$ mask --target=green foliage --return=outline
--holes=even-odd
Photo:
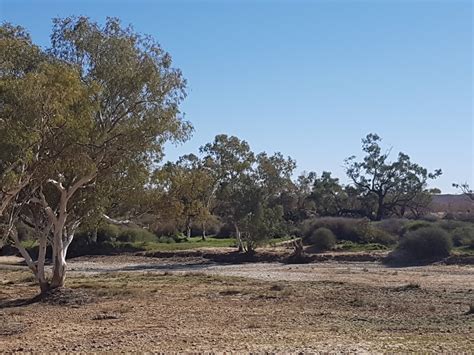
[[[311,235],[309,239],[310,244],[318,251],[323,251],[330,250],[334,248],[336,243],[336,237],[330,229],[322,227],[315,230]]]
[[[395,236],[401,236],[404,232],[406,230],[406,226],[411,222],[407,219],[395,218],[389,218],[378,222],[375,222],[374,225],[375,227],[388,233]]]
[[[368,231],[366,235],[365,240],[367,243],[373,243],[388,246],[396,244],[398,240],[398,237],[383,230],[373,226],[371,226]]]
[[[370,243],[364,244],[356,243],[349,241],[341,241],[343,242],[338,242],[336,245],[336,250],[352,251],[357,252],[377,251],[382,250],[386,250],[389,248],[385,245],[376,243]]]
[[[346,240],[356,242],[365,242],[370,226],[368,220],[364,219],[358,219],[339,217],[325,217],[323,218],[317,218],[305,221],[302,228],[304,237],[305,239],[309,238],[313,231],[319,228],[326,228],[332,231],[336,236],[338,240]]]
[[[308,198],[314,202],[317,213],[322,216],[333,216],[338,214],[346,203],[347,201],[347,197],[344,192],[342,185],[340,185],[338,178],[333,178],[330,172],[323,172],[320,178],[316,177],[314,181],[312,191]]]
[[[455,229],[451,232],[451,236],[453,243],[454,246],[459,247],[463,246],[467,246],[471,248],[474,248],[474,226],[465,226],[463,227],[459,227]]]
[[[413,221],[405,225],[403,229],[402,230],[402,235],[404,235],[407,233],[415,231],[422,228],[425,228],[433,226],[433,223],[430,222],[417,220],[418,221]]]
[[[410,232],[404,237],[400,241],[394,253],[400,259],[413,262],[419,262],[437,260],[449,256],[452,245],[451,239],[448,233],[441,228],[432,226],[433,227],[423,227]]]
[[[97,240],[96,240],[98,244],[101,244],[105,242],[112,242],[116,240],[119,235],[120,231],[120,230],[117,226],[109,224],[107,224],[102,226],[97,229]]]
[[[348,241],[365,244],[370,243],[376,243],[388,246],[396,243],[398,237],[377,227],[379,224],[374,224],[367,219],[359,219],[339,217],[326,217],[322,218],[317,218],[305,221],[302,226],[304,240],[309,240],[314,231],[320,228],[326,228],[332,231],[333,233],[339,241]]]
[[[117,241],[124,242],[133,242],[131,243],[140,242],[144,242],[148,243],[157,241],[157,237],[149,231],[141,228],[128,228],[122,230],[117,237]]]

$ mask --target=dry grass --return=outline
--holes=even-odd
[[[341,281],[259,281],[245,278],[212,276],[199,273],[173,274],[164,273],[117,273],[69,277],[67,284],[69,288],[94,295],[95,302],[73,307],[37,303],[19,308],[0,309],[0,349],[7,352],[16,351],[150,351],[281,351],[331,351],[404,352],[408,351],[467,352],[472,350],[471,338],[473,322],[472,315],[465,314],[473,303],[473,292],[467,289],[454,289],[439,290],[421,287],[417,282],[402,284],[398,288],[383,286],[382,279],[379,286]],[[9,299],[35,295],[36,289],[26,278],[27,274],[19,271],[2,272],[2,279],[11,282],[2,286],[2,299]]]

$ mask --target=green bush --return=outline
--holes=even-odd
[[[391,234],[381,229],[373,227],[371,227],[367,233],[366,240],[366,242],[371,243],[380,244],[386,246],[388,246],[396,244],[398,240],[398,237]]]
[[[362,219],[335,217],[327,217],[323,218],[318,218],[305,221],[302,227],[302,234],[305,241],[310,244],[309,239],[318,228],[327,228],[334,234],[339,241],[348,241],[365,244],[370,243],[376,243],[386,245],[392,245],[396,243],[398,239],[397,237],[379,227],[379,223],[375,224],[366,219]]]
[[[320,228],[326,228],[332,231],[332,233],[336,236],[338,240],[346,240],[361,243],[366,242],[367,233],[370,228],[370,221],[366,219],[360,219],[337,217],[326,217],[322,218],[317,218],[308,220],[303,223],[302,232],[304,239],[307,240],[312,235],[314,231]]]
[[[453,245],[457,247],[463,246],[467,246],[473,249],[474,245],[474,227],[468,226],[464,226],[466,227],[459,227],[452,231],[451,235],[453,243]]]
[[[377,228],[382,230],[392,235],[397,236],[401,236],[403,233],[406,227],[410,222],[408,219],[396,218],[390,218],[374,223]]]
[[[175,237],[174,239],[172,236],[162,236],[158,238],[158,242],[161,243],[165,243],[169,244],[176,243]]]
[[[154,234],[149,231],[145,229],[139,228],[126,228],[128,229],[123,229],[120,233],[117,238],[117,241],[124,242],[156,242],[157,238]]]
[[[423,227],[409,233],[404,237],[401,240],[392,256],[399,261],[414,262],[418,262],[438,260],[448,256],[452,247],[452,242],[448,233],[441,228],[432,226],[433,227]]]
[[[97,243],[111,242],[116,240],[120,232],[120,230],[117,226],[109,224],[108,224],[98,228],[97,233]]]
[[[322,227],[315,230],[310,237],[309,241],[314,248],[319,251],[331,250],[335,247],[336,241],[336,237],[330,229]]]
[[[468,226],[469,224],[465,222],[453,220],[443,220],[438,222],[438,226],[449,232],[453,231],[456,229]]]
[[[404,235],[410,232],[412,232],[422,228],[425,228],[433,226],[434,224],[430,222],[418,220],[417,221],[413,221],[405,225],[402,231],[402,235]]]

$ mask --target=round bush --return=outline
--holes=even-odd
[[[459,227],[461,228],[456,228],[451,234],[452,239],[454,246],[470,246],[474,245],[474,228],[472,227]]]
[[[400,242],[395,252],[411,261],[416,261],[437,260],[449,256],[452,245],[451,239],[448,233],[439,227],[423,227],[408,233]]]
[[[333,249],[336,243],[336,237],[330,229],[322,227],[315,230],[310,237],[309,240],[312,246],[319,251],[323,251]]]

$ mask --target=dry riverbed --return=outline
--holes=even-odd
[[[214,264],[197,257],[153,258],[137,256],[75,258],[69,262],[70,272],[67,285],[80,300],[62,306],[56,302],[40,302],[16,307],[13,301],[34,296],[37,291],[25,267],[16,265],[16,259],[0,259],[0,335],[1,351],[169,351],[272,351],[397,352],[404,351],[469,352],[473,350],[474,314],[466,314],[474,301],[474,270],[472,266],[438,265],[404,268],[387,268],[377,263],[363,262],[329,262],[299,265],[286,265],[278,263],[253,263],[233,265]]]

